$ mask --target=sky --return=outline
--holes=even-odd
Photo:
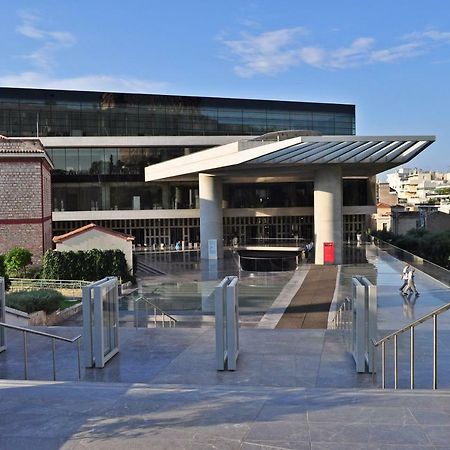
[[[127,0],[80,0],[74,1],[54,0],[24,1],[0,0],[2,23],[0,30],[0,86],[131,92],[341,103],[356,104],[356,131],[358,135],[436,135],[436,142],[409,163],[408,167],[450,171],[450,2],[446,0],[307,0],[188,0]]]

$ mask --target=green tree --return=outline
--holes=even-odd
[[[19,247],[14,247],[5,254],[4,260],[6,271],[9,277],[17,277],[21,276],[23,269],[28,265],[32,264],[32,253],[27,249]]]
[[[3,277],[5,280],[5,290],[8,290],[10,285],[10,281],[8,276],[6,272],[6,269],[4,261],[4,255],[0,254],[0,277]]]

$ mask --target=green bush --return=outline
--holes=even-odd
[[[72,252],[74,251],[63,252],[48,250],[45,254],[43,260],[42,278],[50,279],[95,281],[108,276],[115,276],[119,278],[124,282],[129,281],[132,279],[128,269],[124,253],[120,250],[108,250],[102,251],[98,249],[91,249],[93,250]]]
[[[29,313],[42,310],[49,314],[57,310],[65,299],[65,298],[60,292],[50,289],[40,289],[42,290],[26,291],[22,291],[6,294],[6,306]]]
[[[5,281],[5,290],[8,290],[10,285],[10,281],[8,276],[6,272],[6,268],[4,262],[4,255],[0,254],[0,277],[3,277]]]
[[[4,261],[7,273],[9,277],[19,277],[25,267],[31,264],[32,260],[32,253],[27,249],[19,247],[14,247],[8,251],[5,255]]]
[[[450,268],[450,231],[446,231],[434,233],[428,231],[424,229],[412,229],[404,235],[394,235],[393,233],[380,231],[371,233],[375,236],[413,254],[428,260],[445,268]]]
[[[32,279],[40,279],[41,277],[42,265],[36,265],[38,264],[34,265],[30,265],[25,267],[22,272],[22,276],[23,278]]]

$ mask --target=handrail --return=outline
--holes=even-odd
[[[444,305],[420,318],[413,322],[384,337],[377,341],[373,340],[373,344],[376,346],[380,345],[381,343],[390,339],[397,335],[409,330],[410,328],[425,322],[431,318],[435,315],[439,315],[444,312],[450,309],[450,302],[449,304]]]
[[[152,306],[157,309],[157,311],[164,315],[168,317],[175,322],[177,322],[177,320],[169,314],[164,311],[152,302],[147,297],[143,296],[142,296],[135,300],[135,302],[142,300],[144,300]]]
[[[82,287],[91,283],[90,281],[82,280],[69,280],[51,279],[29,278],[11,277],[10,280],[13,283],[18,283],[27,285],[27,284],[31,285],[35,284],[40,285],[72,285]]]
[[[338,309],[336,311],[335,315],[331,321],[333,330],[334,329],[340,329],[342,321],[342,313],[343,313],[349,310],[347,310],[347,306],[350,302],[351,304],[351,299],[349,297],[345,297],[345,298]]]
[[[27,328],[0,322],[0,326],[6,328],[21,332],[23,333],[24,363],[24,379],[27,380],[28,378],[28,362],[27,339],[26,337],[27,333],[32,334],[39,335],[48,338],[52,339],[52,351],[53,373],[53,380],[56,381],[56,375],[55,340],[57,340],[72,343],[77,343],[77,350],[78,372],[78,379],[81,379],[80,347],[80,339],[83,335],[78,335],[71,339],[56,335]]]
[[[83,336],[81,335],[75,336],[75,337],[71,339],[60,336],[31,329],[14,325],[3,323],[5,322],[0,322],[0,326],[20,331],[29,332],[27,333],[39,335],[51,338],[58,340],[65,341],[70,343],[74,343],[75,342]]]
[[[386,389],[386,342],[394,338],[394,389],[398,389],[398,336],[409,330],[410,334],[410,348],[409,352],[410,370],[410,389],[415,389],[415,327],[425,322],[430,319],[433,319],[433,327],[432,348],[433,352],[432,357],[432,389],[435,390],[438,386],[438,316],[444,312],[450,309],[450,302],[434,310],[417,320],[378,340],[372,339],[372,343],[374,347],[373,356],[373,365],[375,361],[375,349],[381,345],[381,385],[382,389]],[[375,368],[372,374],[374,378]]]
[[[422,271],[448,286],[449,286],[450,270],[424,258],[392,244],[377,237],[374,237],[374,241],[379,248],[389,253],[391,251],[402,253],[401,257],[394,255],[396,258],[406,262],[412,262],[416,267],[420,267]]]
[[[156,311],[157,313],[158,311],[162,318],[162,325],[164,328],[165,321],[164,317],[168,316],[169,320],[169,327],[171,327],[173,322],[173,324],[174,328],[176,326],[177,320],[169,314],[164,311],[156,305],[150,300],[146,297],[145,296],[141,296],[134,300],[135,305],[136,304],[142,300],[144,301],[152,307],[154,308],[154,319],[155,327],[157,322],[156,319],[157,316]],[[135,320],[136,328],[138,327],[137,324],[137,310],[135,307]],[[160,289],[156,288],[152,293],[156,293]]]

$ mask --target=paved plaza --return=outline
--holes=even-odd
[[[57,383],[42,380],[51,380],[51,345],[37,336],[29,340],[29,381],[17,381],[23,378],[22,341],[20,334],[8,332],[9,351],[0,354],[0,415],[0,449],[36,448],[41,449],[123,448],[182,449],[423,449],[450,448],[450,326],[450,315],[440,315],[439,368],[439,391],[431,391],[430,345],[431,333],[429,327],[417,332],[417,386],[422,389],[411,392],[405,389],[380,391],[370,375],[355,373],[353,361],[341,332],[322,329],[278,329],[274,318],[280,316],[304,281],[309,268],[303,266],[260,322],[265,326],[240,329],[240,352],[236,372],[217,372],[215,368],[215,350],[214,329],[210,326],[191,328],[120,328],[120,353],[110,361],[104,369],[82,369],[82,382],[77,381],[76,349],[65,343],[57,343]],[[366,249],[368,263],[342,266],[339,271],[335,300],[349,295],[351,275],[365,275],[378,284],[378,328],[380,337],[450,301],[449,287],[418,271],[416,282],[421,295],[413,300],[399,295],[401,261],[371,246]],[[399,386],[405,388],[408,382],[407,341],[400,340]],[[51,332],[70,337],[80,333],[80,327],[50,327]],[[392,379],[388,377],[388,386],[392,387]]]

